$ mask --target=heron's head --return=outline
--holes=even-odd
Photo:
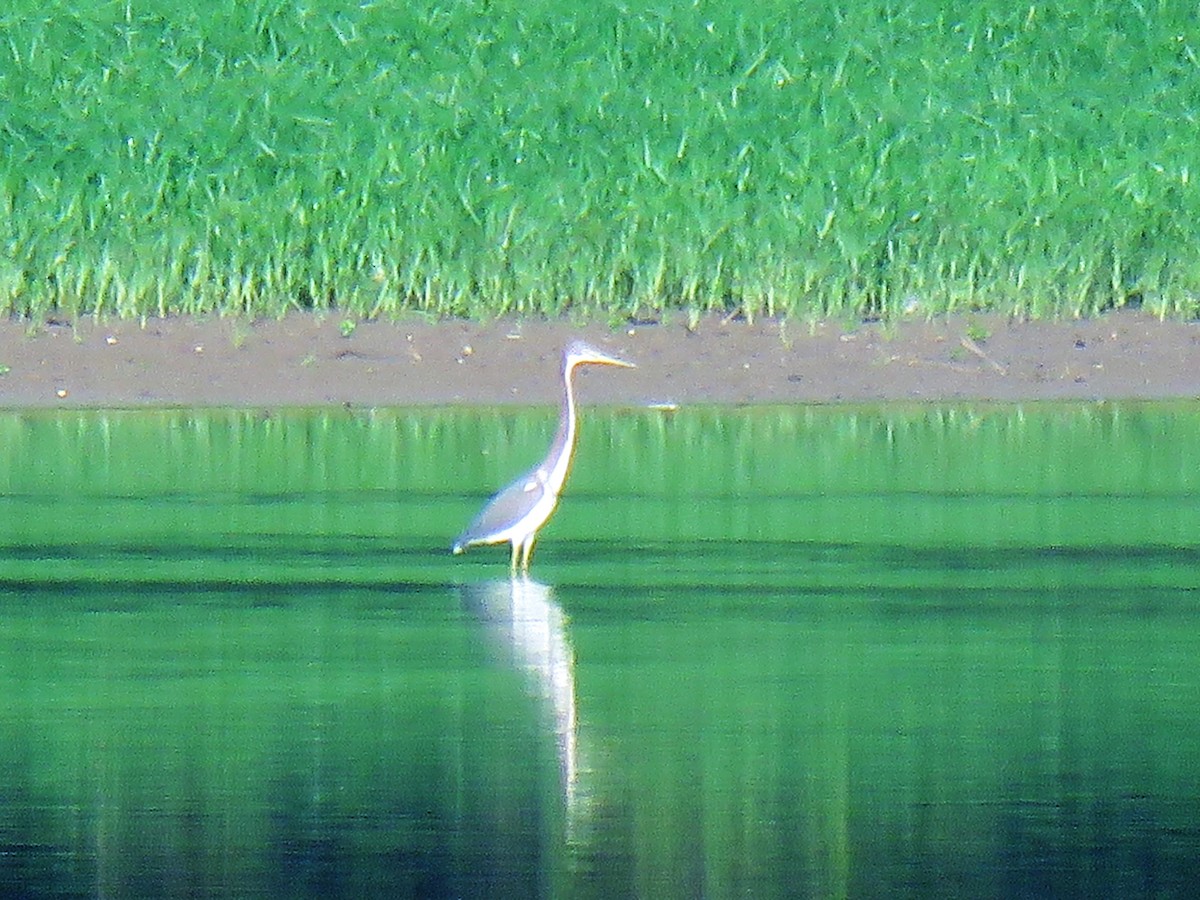
[[[584,342],[578,340],[571,343],[564,351],[564,367],[567,371],[578,365],[607,365],[630,368],[637,368],[634,363],[616,357],[590,346]]]

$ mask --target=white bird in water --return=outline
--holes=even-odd
[[[539,465],[496,494],[452,545],[453,554],[463,553],[469,546],[512,542],[511,569],[527,571],[538,531],[549,519],[556,507],[570,468],[576,441],[577,419],[573,385],[573,374],[576,367],[584,365],[606,365],[634,368],[634,364],[591,347],[581,341],[574,341],[563,352],[563,396],[557,432],[546,457]]]

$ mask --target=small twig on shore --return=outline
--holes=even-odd
[[[972,339],[964,336],[960,341],[961,345],[966,349],[977,356],[993,368],[997,372],[1002,375],[1006,375],[1006,368],[998,363],[985,353],[983,349]]]

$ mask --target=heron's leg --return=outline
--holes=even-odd
[[[518,567],[518,559],[521,543],[515,539],[512,542],[512,547],[510,567],[511,571],[515,572]]]
[[[528,538],[524,545],[522,557],[522,571],[528,571],[536,537],[532,533]]]

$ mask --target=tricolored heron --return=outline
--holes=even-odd
[[[580,341],[574,341],[563,352],[563,395],[557,432],[546,457],[540,464],[491,498],[476,518],[454,542],[452,552],[459,555],[472,545],[512,542],[511,567],[515,572],[519,559],[521,569],[527,571],[538,531],[549,519],[556,507],[571,465],[576,439],[577,426],[576,407],[573,389],[573,374],[576,367],[586,365],[608,365],[633,368],[634,364],[597,350]]]

